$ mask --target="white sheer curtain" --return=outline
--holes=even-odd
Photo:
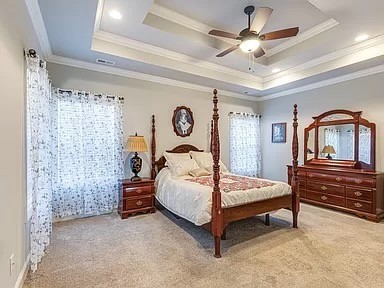
[[[230,168],[231,172],[241,175],[259,177],[261,173],[261,155],[260,132],[260,119],[259,115],[254,115],[242,113],[229,113],[229,123],[230,137],[229,141],[230,149]]]
[[[58,157],[57,174],[57,187],[53,193],[53,217],[59,218],[97,215],[110,212],[117,207],[118,200],[119,180],[123,178],[123,156],[122,111],[122,97],[97,94],[74,90],[66,90],[54,88],[53,93],[57,100]]]
[[[371,133],[370,129],[364,128],[360,128],[359,133],[359,161],[361,161],[365,163],[370,163],[370,159],[371,139]],[[348,159],[354,159],[354,149],[355,145],[354,136],[354,130],[348,130],[348,134],[347,138],[348,148],[347,146],[348,152]]]
[[[325,142],[324,144],[325,146],[330,145],[334,147],[336,154],[335,153],[332,157],[335,159],[339,159],[339,157],[340,149],[339,151],[340,145],[340,130],[331,128],[326,128],[324,131],[325,135],[324,136]]]
[[[55,163],[56,143],[55,120],[55,100],[51,94],[51,85],[45,63],[36,56],[35,58],[26,56],[27,70],[26,74],[27,86],[27,125],[26,129],[27,139],[27,195],[28,219],[30,219],[30,233],[31,267],[32,271],[36,271],[38,263],[40,262],[44,254],[45,249],[49,244],[52,227],[52,192],[55,188]]]

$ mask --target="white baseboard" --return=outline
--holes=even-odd
[[[30,254],[28,254],[28,255],[23,266],[21,271],[19,275],[15,284],[14,288],[22,288],[23,285],[27,275],[30,265]]]

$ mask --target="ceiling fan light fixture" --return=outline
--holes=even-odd
[[[114,9],[115,10],[111,10],[109,11],[109,15],[112,19],[116,20],[120,20],[122,19],[122,15],[119,11]]]
[[[248,39],[244,41],[240,44],[240,49],[245,53],[250,53],[255,51],[260,45],[260,41],[256,39]]]

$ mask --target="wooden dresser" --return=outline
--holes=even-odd
[[[356,214],[369,220],[379,222],[384,216],[384,173],[354,169],[343,168],[325,167],[313,165],[298,166],[300,200],[305,202]],[[288,180],[290,184],[292,176],[292,166],[288,165]]]
[[[147,213],[151,213],[155,212],[154,197],[154,181],[148,178],[144,178],[140,181],[122,180],[122,187],[120,193],[120,197],[118,211],[122,219],[126,218],[130,215],[134,215],[140,212]]]

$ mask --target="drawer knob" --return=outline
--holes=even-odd
[[[140,206],[144,203],[143,202],[139,200],[139,201],[136,202],[137,207],[138,206]]]
[[[322,201],[323,200],[327,200],[328,199],[327,196],[323,196],[325,195],[321,196]]]
[[[325,178],[328,176],[325,174],[320,175]]]
[[[140,194],[144,191],[142,189],[138,189],[136,192],[138,194]]]
[[[325,186],[321,186],[321,189],[324,191],[328,190],[327,189],[327,187]]]
[[[340,182],[342,179],[340,177],[336,177],[336,181]]]
[[[312,174],[307,175],[311,178],[313,178],[315,176]]]
[[[354,192],[355,195],[359,197],[360,196],[362,196],[362,193],[359,191]]]
[[[360,184],[364,181],[360,179],[355,179],[355,183]]]
[[[358,203],[354,203],[354,206],[358,208],[361,208],[363,205],[362,204],[357,202]]]

